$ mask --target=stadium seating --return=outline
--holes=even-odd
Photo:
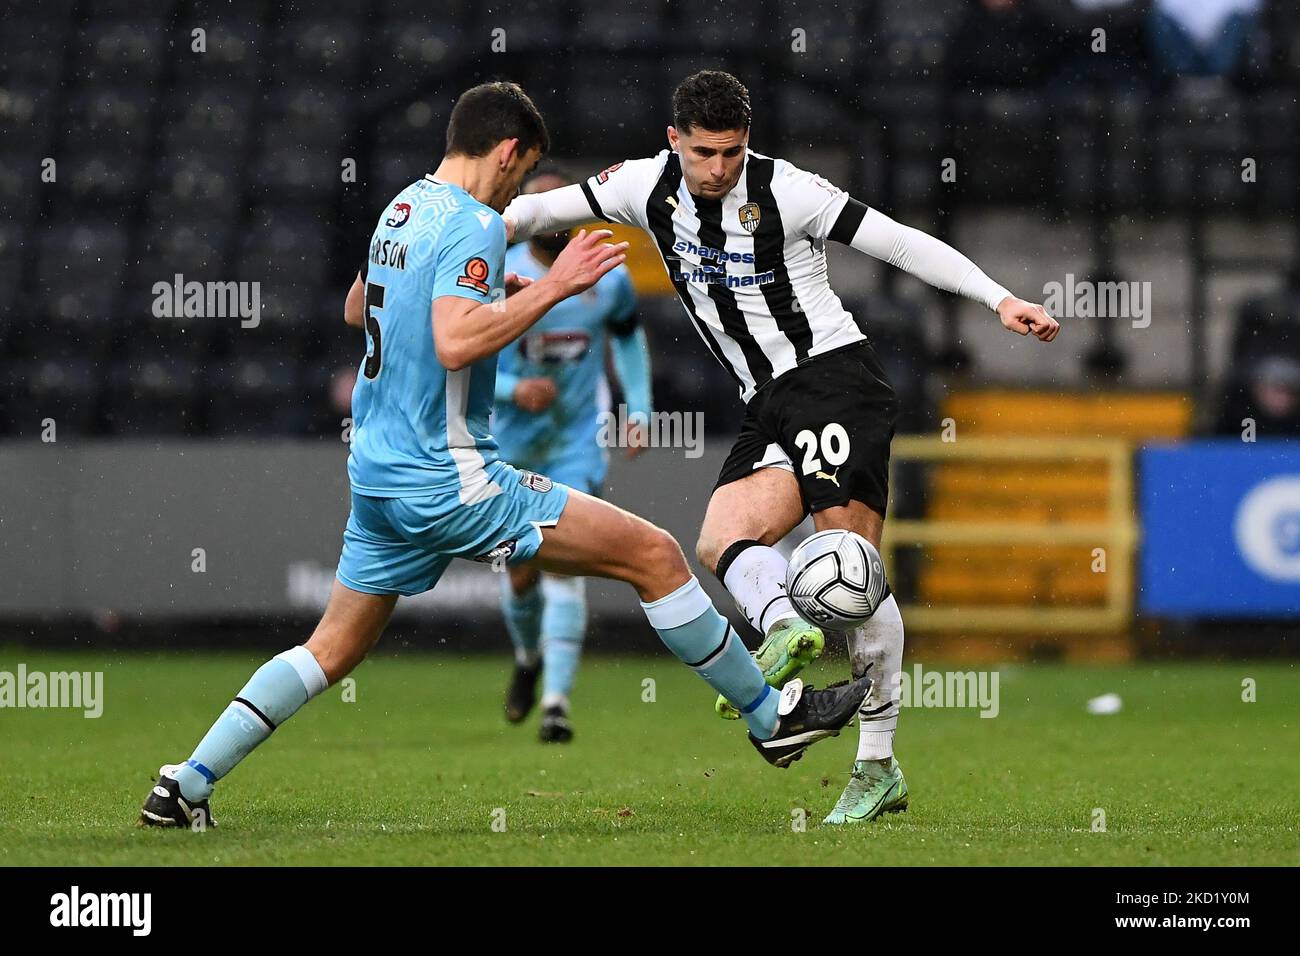
[[[1285,3],[1267,6],[1268,56],[1230,88],[1208,101],[1100,93],[1086,83],[975,71],[953,53],[970,6],[953,0],[844,4],[835,0],[771,0],[762,19],[663,0],[574,0],[563,17],[539,1],[494,8],[465,0],[442,0],[435,11],[419,0],[319,0],[291,7],[266,0],[209,10],[175,0],[44,0],[39,8],[7,15],[0,45],[0,293],[19,306],[0,319],[6,365],[0,434],[28,433],[35,397],[106,396],[107,409],[139,387],[142,402],[197,403],[197,393],[175,384],[187,362],[264,362],[267,355],[292,353],[294,364],[245,389],[258,376],[222,371],[238,392],[298,405],[270,417],[186,407],[179,417],[141,415],[130,427],[206,435],[265,426],[279,432],[313,420],[313,398],[278,389],[282,380],[326,382],[356,342],[338,320],[339,303],[361,259],[374,218],[392,194],[435,162],[453,99],[471,77],[502,76],[524,80],[545,112],[560,155],[581,171],[662,147],[664,108],[676,78],[705,66],[728,67],[746,76],[760,109],[756,129],[767,152],[824,148],[842,155],[846,186],[889,209],[963,213],[993,206],[1050,204],[1061,216],[1119,209],[1159,215],[1228,208],[1249,215],[1295,209],[1300,188],[1295,101],[1300,49],[1300,11]],[[179,322],[151,315],[152,288],[178,274],[201,281],[259,281],[267,319],[258,330],[222,318]],[[668,408],[737,408],[730,386],[696,347],[687,361],[656,364],[659,401]],[[882,325],[877,347],[907,393],[921,395],[929,366]],[[675,303],[645,300],[661,341],[695,336]],[[649,296],[666,293],[654,249],[643,248],[632,263],[637,282]],[[92,433],[119,431],[117,418],[91,410],[67,416],[64,429]],[[1236,169],[1246,147],[1268,173],[1268,189],[1245,188]],[[950,190],[935,176],[935,156],[962,155],[963,188]],[[22,382],[27,358],[64,363],[63,375]],[[726,434],[733,414],[709,415],[709,430]],[[58,162],[55,182],[39,179],[46,157]],[[347,158],[356,162],[355,185],[341,175]],[[989,141],[1016,143],[1015,149],[986,149]]]
[[[1079,394],[989,390],[953,393],[943,405],[942,416],[955,422],[957,440],[991,436],[1055,438],[1121,438],[1136,442],[1176,438],[1189,434],[1193,408],[1187,396],[1176,393],[1095,393]],[[1069,462],[946,462],[932,468],[927,513],[929,520],[1016,524],[1032,528],[1057,523],[1105,523],[1112,491],[1105,463],[1090,460]],[[929,545],[918,591],[922,601],[963,605],[1100,604],[1106,596],[1106,576],[1078,573],[1092,563],[1092,546],[1020,544],[992,546]],[[1014,567],[1018,573],[999,573],[998,568]]]

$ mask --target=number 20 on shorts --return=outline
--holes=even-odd
[[[813,474],[823,468],[823,461],[832,468],[836,468],[846,462],[850,453],[850,440],[846,429],[838,422],[831,422],[822,429],[820,437],[811,429],[803,429],[796,435],[794,442],[803,452],[802,473],[806,475]]]

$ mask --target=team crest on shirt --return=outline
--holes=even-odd
[[[548,477],[528,471],[520,471],[520,483],[526,487],[536,492],[543,493],[549,492],[553,487],[553,481]]]
[[[623,164],[622,160],[619,162],[601,171],[596,177],[598,184],[603,184],[608,181],[611,174],[619,169]]]
[[[392,228],[399,228],[405,225],[409,220],[411,212],[411,204],[402,202],[393,204],[393,212],[391,216],[385,220],[385,225]]]
[[[470,288],[482,294],[486,294],[490,291],[486,280],[489,274],[489,267],[486,261],[480,257],[473,257],[466,262],[462,275],[457,278],[456,286]]]
[[[739,222],[744,229],[751,234],[755,232],[759,225],[761,217],[761,212],[758,204],[750,202],[739,207],[738,214]]]

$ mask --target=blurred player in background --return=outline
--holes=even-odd
[[[323,617],[309,640],[272,658],[256,671],[182,764],[164,765],[140,812],[141,825],[203,828],[213,823],[208,801],[215,785],[307,702],[353,670],[380,638],[398,598],[430,591],[455,557],[499,565],[534,560],[542,571],[607,577],[633,585],[650,623],[670,651],[743,711],[752,744],[767,761],[782,767],[848,723],[871,688],[867,678],[820,690],[799,687],[776,693],[691,573],[679,546],[665,531],[606,502],[501,460],[489,429],[499,351],[528,331],[550,308],[588,289],[623,261],[627,243],[610,245],[608,231],[577,234],[536,282],[505,273],[506,230],[500,214],[550,145],[537,107],[516,84],[496,82],[473,87],[458,99],[448,125],[446,154],[437,169],[403,188],[376,221],[364,275],[358,275],[344,305],[344,319],[367,330],[367,350],[353,396],[354,427],[348,466],[352,501],[336,577]]]
[[[500,353],[496,384],[496,405],[492,430],[505,460],[592,495],[600,495],[608,464],[608,451],[598,443],[601,413],[609,411],[609,385],[606,378],[606,342],[624,396],[630,432],[621,443],[632,458],[645,448],[644,426],[651,411],[650,367],[644,331],[637,326],[635,293],[625,264],[612,269],[592,288],[553,307],[528,333]],[[585,579],[539,572],[534,566],[511,566],[503,584],[503,612],[515,653],[515,665],[505,704],[507,720],[522,722],[535,705],[539,671],[543,682],[541,741],[568,742],[574,734],[569,720],[570,701],[587,621]],[[537,235],[507,251],[506,272],[534,280],[542,278],[570,239],[568,231]],[[548,170],[525,183],[525,194],[568,186],[572,180]]]
[[[826,245],[835,241],[892,264],[937,287],[967,296],[996,313],[1005,329],[1050,343],[1060,325],[1038,305],[1015,297],[954,248],[866,206],[821,177],[747,148],[752,116],[748,90],[731,74],[706,70],[687,78],[675,91],[667,148],[654,157],[620,162],[578,185],[517,198],[503,215],[516,240],[601,219],[640,227],[656,242],[676,292],[701,338],[735,383],[747,409],[740,434],[721,471],[706,513],[696,552],[701,562],[718,576],[763,639],[755,655],[767,679],[779,686],[820,653],[824,635],[798,617],[785,591],[788,560],[773,547],[811,512],[817,530],[855,530],[879,548],[887,502],[888,459],[900,404],[866,336],[870,317],[850,315],[829,284]],[[859,748],[848,785],[824,823],[862,822],[908,806],[908,788],[892,749],[899,710],[904,625],[889,588],[872,618],[846,636],[854,675],[871,670],[876,682],[861,715]],[[718,713],[735,717],[736,709],[719,699]]]

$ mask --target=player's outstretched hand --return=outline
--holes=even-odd
[[[522,378],[516,385],[512,396],[515,404],[521,409],[530,413],[535,414],[542,412],[552,404],[556,398],[558,393],[554,381],[547,377]]]
[[[511,296],[532,284],[533,279],[512,272],[506,274],[504,278],[505,293],[507,298]]]
[[[623,436],[623,442],[625,449],[625,457],[630,460],[635,458],[644,452],[649,445],[649,432],[647,426],[640,422],[627,422],[625,428]]]
[[[560,284],[566,297],[582,292],[594,285],[601,277],[626,260],[627,242],[612,244],[605,241],[613,236],[612,231],[600,229],[589,232],[583,228],[574,236],[556,258],[545,278]]]
[[[1021,335],[1031,334],[1045,342],[1053,341],[1060,329],[1059,322],[1050,316],[1041,305],[1023,300],[1010,295],[999,303],[997,311],[1004,327]]]

